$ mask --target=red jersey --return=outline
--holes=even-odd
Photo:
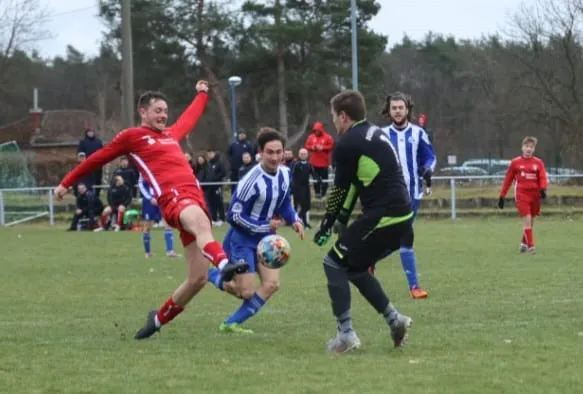
[[[545,166],[543,161],[536,157],[527,158],[520,156],[512,160],[506,174],[503,186],[500,193],[500,197],[505,197],[508,190],[515,180],[515,192],[518,193],[538,193],[542,189],[546,189],[548,184]]]
[[[330,164],[330,155],[334,145],[334,141],[331,135],[326,132],[321,122],[316,122],[313,127],[313,131],[319,131],[319,135],[314,132],[310,134],[305,144],[305,148],[310,152],[310,162],[313,167],[322,168],[327,168]],[[315,148],[320,145],[320,150]]]
[[[151,186],[156,198],[169,193],[175,193],[176,189],[185,186],[198,186],[198,182],[193,173],[192,169],[181,148],[179,142],[195,127],[205,108],[209,95],[205,92],[200,92],[189,106],[174,124],[159,132],[144,126],[125,129],[118,134],[110,143],[90,156],[69,173],[60,184],[67,188],[79,181],[83,176],[111,161],[120,155],[128,155],[144,178]]]

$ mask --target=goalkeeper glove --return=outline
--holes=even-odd
[[[540,198],[542,199],[546,199],[546,189],[541,189],[540,192]]]
[[[498,208],[503,209],[504,209],[504,205],[505,201],[503,197],[500,197],[498,201]]]
[[[318,246],[322,246],[326,244],[330,238],[332,234],[332,228],[336,219],[330,216],[331,215],[326,215],[322,221],[319,228],[316,232],[314,236],[313,240]]]
[[[432,172],[431,168],[427,168],[424,172],[422,176],[423,180],[424,179],[427,188],[431,188],[432,184],[432,180],[431,178],[433,174],[433,170]]]

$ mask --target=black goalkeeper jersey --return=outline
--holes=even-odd
[[[384,132],[376,125],[365,120],[356,123],[340,138],[333,151],[333,161],[336,169],[334,183],[336,187],[348,190],[353,184],[360,198],[363,213],[376,214],[391,217],[399,217],[404,216],[412,212],[412,208],[409,193],[404,180],[397,153]]]

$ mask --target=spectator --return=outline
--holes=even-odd
[[[317,198],[322,198],[326,195],[328,184],[323,181],[328,179],[328,172],[330,164],[330,157],[334,144],[332,136],[326,132],[321,122],[315,122],[312,128],[312,132],[306,142],[305,147],[308,151],[310,155],[310,162],[313,168],[314,172],[313,174],[316,182],[314,186],[315,193]]]
[[[95,152],[103,147],[102,141],[96,137],[95,129],[88,127],[85,131],[85,135],[84,139],[80,140],[77,150],[77,153],[84,153],[88,159],[91,155]],[[100,186],[102,182],[103,174],[102,168],[98,168],[93,174],[94,184]],[[97,187],[95,194],[98,198],[100,193],[101,189]]]
[[[130,166],[129,160],[127,156],[122,156],[120,159],[120,165],[114,172],[113,177],[117,176],[121,176],[123,179],[125,184],[130,190],[133,198],[137,197],[137,193],[139,177],[139,172],[134,168]]]
[[[113,227],[115,231],[120,231],[123,223],[124,213],[131,203],[132,198],[130,189],[125,185],[122,177],[118,175],[113,177],[112,183],[108,191],[107,200],[108,200],[108,204],[103,211],[101,217],[101,226],[94,231],[101,231],[108,228],[108,225],[114,216],[115,218],[115,223]]]
[[[239,168],[243,165],[242,158],[243,154],[247,152],[253,156],[256,152],[256,148],[253,143],[247,140],[247,135],[244,131],[240,131],[237,136],[237,139],[229,146],[228,151],[228,157],[230,165],[230,179],[232,182],[236,182],[240,179],[239,176]],[[232,185],[232,189],[233,191],[236,185]]]
[[[217,226],[222,226],[225,220],[225,215],[223,199],[223,192],[222,185],[210,185],[206,187],[205,192],[212,218],[213,224]],[[207,159],[208,163],[206,167],[207,171],[205,175],[206,181],[215,183],[223,181],[227,174],[225,168],[220,160],[220,154],[212,150],[207,150]]]
[[[283,160],[285,165],[290,168],[291,168],[295,160],[293,152],[291,149],[286,149],[284,152]]]
[[[196,175],[196,163],[194,163],[192,157],[189,153],[185,153],[185,157],[187,160],[189,164],[192,169],[194,174]]]
[[[247,152],[245,152],[242,156],[242,162],[243,164],[239,169],[238,179],[240,180],[241,179],[248,173],[250,169],[254,167],[257,163],[253,162],[251,154]]]
[[[73,189],[75,197],[78,197],[79,193],[78,188],[82,183],[85,187],[85,188],[95,193],[94,187],[95,185],[94,174],[89,174],[82,178],[80,182],[73,186]],[[77,159],[79,163],[83,162],[86,158],[86,154],[83,152],[79,152],[77,155]]]
[[[101,213],[103,209],[103,203],[97,198],[96,198],[93,192],[89,190],[87,186],[82,181],[76,185],[77,189],[76,206],[75,214],[71,223],[71,225],[68,231],[74,231],[79,230],[79,223],[81,219],[88,219],[89,228],[92,229],[95,227],[95,217]]]
[[[299,160],[295,161],[291,169],[293,186],[292,191],[295,210],[297,211],[300,218],[303,222],[306,228],[311,228],[309,221],[309,211],[311,207],[310,176],[313,170],[308,158],[308,152],[304,147],[298,151]]]

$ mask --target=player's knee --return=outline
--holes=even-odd
[[[252,298],[255,292],[256,291],[252,288],[241,288],[243,289],[239,289],[238,293],[239,297],[243,298],[248,300]]]
[[[199,273],[195,273],[188,276],[187,283],[189,288],[194,290],[201,289],[206,284],[208,279],[207,277],[207,273],[203,272]]]
[[[199,234],[212,231],[210,222],[207,216],[201,207],[194,205],[190,205],[181,212],[180,217],[181,222],[185,230],[193,234]]]
[[[279,289],[280,287],[280,283],[279,279],[270,279],[264,282],[263,281],[262,286],[268,294],[272,295],[276,293]]]

